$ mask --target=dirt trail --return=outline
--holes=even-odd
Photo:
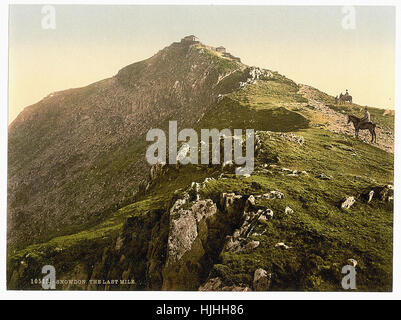
[[[327,129],[333,132],[346,134],[352,136],[356,135],[355,134],[354,128],[352,124],[353,123],[347,124],[347,115],[339,112],[335,111],[320,101],[319,101],[316,93],[314,89],[309,86],[301,84],[298,93],[300,94],[308,100],[308,104],[313,107],[317,110],[324,114],[324,115],[327,120]],[[377,143],[373,143],[373,145],[388,152],[394,153],[394,135],[389,133],[385,130],[378,125],[377,124],[376,129]],[[368,130],[360,130],[359,133],[359,138],[365,142],[370,144],[371,136]]]

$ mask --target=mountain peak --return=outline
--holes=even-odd
[[[88,86],[57,92],[26,108],[11,125],[9,131],[9,185],[11,189],[9,201],[9,242],[15,244],[47,239],[55,229],[60,234],[104,216],[110,208],[132,196],[132,191],[147,174],[147,165],[141,156],[146,142],[144,136],[150,128],[161,126],[170,119],[176,120],[183,127],[192,127],[218,101],[219,95],[239,89],[239,82],[245,80],[245,66],[219,49],[203,45],[191,36],[170,45],[149,58],[124,67],[112,78],[96,82]],[[109,170],[103,156],[121,158],[121,167]],[[50,217],[41,224],[33,223],[39,214]],[[74,189],[77,196],[65,202],[62,195],[69,194]],[[43,179],[37,183],[34,173],[40,166]],[[68,214],[72,207],[75,214]],[[112,190],[121,190],[118,194]],[[96,177],[96,172],[103,173]]]

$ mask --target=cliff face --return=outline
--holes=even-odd
[[[218,95],[237,86],[244,66],[229,59],[222,59],[199,44],[175,43],[150,58],[123,68],[113,77],[85,87],[53,93],[34,105],[27,107],[9,127],[8,218],[8,243],[13,247],[49,239],[53,236],[71,232],[99,221],[123,204],[132,201],[132,195],[139,183],[145,176],[148,169],[143,154],[145,147],[144,135],[152,127],[163,128],[169,119],[178,121],[180,127],[191,127],[216,100]]]

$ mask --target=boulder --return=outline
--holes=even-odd
[[[393,185],[389,184],[380,188],[379,192],[379,196],[382,201],[389,201],[393,200],[394,194],[394,189]]]
[[[124,242],[124,238],[122,236],[118,236],[117,240],[116,241],[115,250],[118,251],[122,248]]]
[[[299,143],[297,144],[303,145],[305,140],[303,136],[298,136],[292,133],[281,133],[280,136],[283,139],[287,141],[294,142]]]
[[[348,259],[347,262],[348,264],[354,266],[352,267],[356,267],[357,263],[357,261],[356,260],[351,258],[352,259]]]
[[[161,162],[159,162],[155,164],[150,168],[149,177],[150,181],[152,181],[164,174],[164,168],[166,164],[167,163]]]
[[[285,208],[285,214],[290,214],[294,213],[294,210],[288,206]]]
[[[274,246],[277,248],[287,249],[289,249],[292,247],[287,246],[285,243],[281,242],[278,243]]]
[[[256,199],[260,198],[269,200],[280,199],[284,198],[284,194],[279,191],[275,190],[269,192],[267,193],[263,193],[265,194],[255,196]]]
[[[239,286],[233,285],[231,286],[226,286],[221,289],[221,291],[225,291],[240,292],[245,292],[252,291],[249,287],[245,286]]]
[[[258,241],[252,240],[246,244],[242,249],[241,251],[245,252],[246,253],[247,253],[253,250],[259,246],[260,244],[260,242]]]
[[[350,197],[346,197],[346,199],[342,202],[341,207],[341,208],[345,209],[349,209],[355,202],[355,198],[351,196]]]
[[[263,214],[268,218],[272,219],[274,214],[272,210],[271,209],[267,209]]]
[[[237,195],[233,193],[223,193],[221,197],[220,203],[223,209],[227,212],[231,210],[241,206],[242,204],[242,197],[241,195]]]
[[[237,252],[241,250],[241,244],[239,240],[234,238],[230,236],[227,236],[228,240],[225,245],[225,248],[224,248],[226,251],[230,251]]]
[[[255,197],[252,195],[250,195],[247,200],[246,202],[245,209],[246,211],[255,206]]]
[[[332,176],[329,176],[324,173],[322,173],[316,176],[316,178],[323,180],[331,180],[332,178]]]
[[[366,202],[370,203],[372,201],[374,194],[374,190],[371,190],[368,195],[368,201]]]
[[[205,283],[201,286],[200,286],[198,290],[201,291],[217,291],[221,288],[222,282],[220,278],[218,277],[214,278],[209,279],[206,283]]]
[[[216,277],[217,278],[213,278],[209,279],[206,283],[199,287],[198,291],[239,291],[237,292],[251,291],[250,287],[240,285],[224,286],[222,286],[222,282],[220,278]]]
[[[256,291],[266,291],[269,289],[271,277],[271,274],[270,274],[265,270],[261,268],[260,268],[256,270],[255,270],[254,274],[253,285],[253,289]]]
[[[218,211],[215,204],[211,199],[197,201],[188,209],[183,206],[187,203],[187,199],[178,199],[171,208],[170,213],[170,228],[168,240],[167,265],[169,265],[180,259],[187,251],[191,250],[194,241],[198,235],[198,224],[202,219],[206,219],[214,215]]]

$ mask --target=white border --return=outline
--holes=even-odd
[[[0,62],[0,101],[1,105],[0,112],[0,226],[0,268],[1,272],[0,279],[0,299],[34,299],[47,300],[70,299],[96,299],[113,300],[117,299],[154,300],[165,300],[169,299],[176,300],[186,299],[191,300],[219,299],[234,300],[264,300],[289,299],[293,300],[304,299],[321,300],[334,299],[345,299],[349,300],[360,299],[401,299],[401,220],[398,215],[401,202],[398,181],[395,181],[395,195],[394,206],[393,289],[392,293],[331,292],[318,293],[314,292],[249,292],[245,293],[235,292],[167,292],[163,291],[151,292],[125,291],[121,292],[77,291],[6,291],[6,229],[7,171],[7,135],[8,113],[8,4],[49,4],[48,1],[18,1],[0,2],[0,37],[1,41]],[[115,5],[119,4],[176,5],[258,5],[337,5],[390,5],[396,7],[396,68],[395,107],[399,104],[401,97],[400,77],[401,73],[400,55],[401,5],[398,1],[375,1],[371,0],[341,1],[312,0],[306,1],[285,0],[277,1],[260,0],[202,1],[165,0],[135,1],[63,1],[51,0],[52,4],[104,4]],[[399,153],[395,153],[395,177],[399,176],[400,170],[401,156],[398,151],[400,146],[399,141],[395,140],[395,150]],[[397,109],[395,121],[395,136],[399,138],[400,130],[400,119]]]

